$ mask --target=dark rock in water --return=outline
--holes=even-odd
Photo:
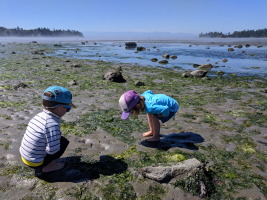
[[[145,51],[147,49],[145,47],[139,46],[141,47],[137,47],[137,51]]]
[[[136,81],[135,84],[135,86],[145,86],[145,83],[141,81]]]
[[[161,64],[168,64],[168,61],[166,60],[162,60],[157,63]]]
[[[169,59],[170,57],[170,55],[169,54],[165,54],[161,56],[164,58]]]
[[[228,48],[228,51],[234,51],[234,48]]]
[[[177,57],[178,56],[175,55],[171,56],[171,59],[177,59]]]
[[[20,88],[26,88],[28,85],[24,83],[19,83],[19,84],[14,86],[14,89],[17,90]]]
[[[117,82],[119,83],[126,82],[126,81],[123,77],[120,71],[109,71],[111,72],[107,72],[104,76],[104,80],[108,80],[112,82]]]
[[[207,71],[203,70],[196,70],[192,72],[189,74],[195,77],[205,77],[207,73]]]
[[[137,43],[133,42],[126,42],[125,44],[125,48],[128,49],[133,49],[137,47]]]
[[[60,44],[54,44],[54,47],[62,47],[62,45]]]
[[[244,46],[240,45],[238,45],[233,48],[242,48]]]
[[[262,91],[265,93],[267,93],[267,89],[266,89]]]
[[[156,58],[152,58],[151,61],[153,62],[157,62],[159,60]]]
[[[222,71],[217,71],[216,74],[220,76],[221,76],[226,73]]]
[[[203,70],[207,71],[212,69],[213,65],[212,67],[212,64],[205,64],[198,66],[198,68],[199,70]]]

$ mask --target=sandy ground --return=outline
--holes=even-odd
[[[214,151],[235,152],[241,151],[240,156],[247,153],[249,158],[242,162],[242,157],[232,157],[230,163],[241,163],[254,176],[263,177],[258,185],[253,181],[251,188],[242,188],[232,193],[232,197],[245,197],[249,199],[266,199],[266,189],[262,185],[266,184],[266,146],[267,142],[266,113],[266,99],[267,95],[264,91],[267,87],[266,79],[257,79],[244,87],[240,84],[234,85],[219,83],[214,84],[192,79],[170,78],[166,74],[170,70],[162,69],[147,69],[143,71],[131,65],[121,64],[127,83],[111,83],[100,78],[106,72],[119,66],[115,64],[83,60],[69,60],[62,58],[47,57],[43,54],[37,55],[30,52],[37,50],[51,51],[54,45],[33,43],[25,44],[6,44],[0,47],[0,68],[1,72],[0,87],[0,180],[0,199],[79,199],[96,197],[105,199],[103,189],[110,181],[109,177],[120,172],[105,166],[108,162],[100,160],[108,156],[120,155],[132,146],[136,147],[138,152],[146,152],[150,155],[156,154],[158,148],[142,145],[143,138],[141,132],[134,130],[129,134],[137,141],[129,143],[113,134],[101,124],[89,134],[79,135],[76,129],[65,125],[78,121],[80,116],[94,112],[99,109],[108,111],[112,108],[116,111],[111,120],[104,122],[107,124],[120,117],[120,111],[118,105],[118,99],[123,92],[130,89],[134,89],[140,92],[150,89],[158,93],[164,93],[178,99],[181,105],[181,109],[175,121],[172,120],[161,126],[161,133],[164,137],[174,133],[181,134],[178,140],[173,140],[172,145],[166,147],[165,152],[171,154],[177,151],[194,156],[196,152],[205,155],[209,154],[208,149],[212,147]],[[21,161],[18,149],[27,124],[34,115],[41,111],[40,96],[46,87],[52,85],[61,85],[69,88],[74,93],[74,102],[77,107],[65,116],[63,131],[71,142],[62,159],[67,163],[67,170],[54,175],[53,181],[44,181],[33,177],[33,172],[25,167]],[[171,199],[188,200],[201,199],[198,195],[194,195],[170,184],[162,184],[167,192],[160,199]],[[136,199],[144,199],[149,192],[149,186],[162,185],[152,180],[144,179],[139,175],[137,179],[129,181],[137,195]],[[226,94],[224,101],[216,99],[215,91]],[[232,181],[236,175],[230,175],[225,173],[223,182]],[[145,82],[146,86],[138,87],[133,84],[137,79]],[[136,174],[136,167],[128,166],[128,171]],[[262,116],[254,123],[252,113]],[[77,79],[78,85],[68,85],[69,81]],[[145,115],[140,115],[140,123],[146,123]],[[76,63],[86,67],[77,68],[69,66]],[[238,141],[231,140],[233,136],[239,136],[243,139]],[[15,88],[21,82],[28,86]],[[199,106],[195,100],[194,95],[200,98]],[[172,80],[167,87],[162,87],[167,81]],[[98,169],[105,170],[109,173],[99,173]],[[92,165],[87,159],[98,161]],[[119,160],[115,165],[124,166]],[[181,87],[180,92],[173,87]],[[82,131],[87,131],[85,127],[80,127]],[[222,136],[226,136],[229,140],[223,140]],[[118,184],[113,190],[119,190]],[[244,168],[236,167],[237,171]],[[265,39],[261,44],[267,44]],[[206,102],[206,98],[211,100]]]

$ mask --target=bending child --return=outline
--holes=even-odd
[[[65,137],[61,136],[60,125],[60,118],[70,111],[71,107],[75,107],[72,103],[72,96],[71,92],[67,89],[63,87],[57,86],[51,86],[45,90],[42,96],[43,111],[33,117],[28,124],[27,128],[22,140],[20,148],[20,152],[23,163],[35,169],[36,176],[39,176],[43,173],[49,172],[61,169],[64,167],[65,163],[58,163],[57,161],[63,154],[68,146],[69,142]]]
[[[167,122],[170,119],[174,117],[176,113],[179,109],[179,105],[176,100],[164,94],[155,94],[150,90],[145,91],[140,97],[135,91],[131,90],[126,92],[121,96],[119,100],[119,104],[123,112],[121,116],[123,120],[127,119],[132,112],[134,116],[138,116],[141,111],[145,111],[147,114],[148,121],[150,129],[148,132],[143,133],[143,137],[151,137],[145,141],[154,142],[160,140],[160,124],[159,119],[163,123]]]

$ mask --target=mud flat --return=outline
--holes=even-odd
[[[139,199],[143,200],[154,199],[177,199],[181,200],[208,199],[267,199],[266,179],[267,120],[267,79],[262,77],[218,76],[202,78],[182,78],[182,71],[178,71],[162,68],[141,67],[137,65],[108,63],[99,61],[59,58],[46,56],[54,50],[54,45],[47,43],[31,43],[8,43],[0,45],[0,192],[0,199],[95,199]],[[18,151],[22,137],[28,122],[34,115],[41,111],[41,94],[50,85],[59,85],[69,88],[74,95],[74,103],[78,107],[62,118],[62,134],[70,140],[70,144],[62,159],[67,163],[63,170],[49,174],[43,179],[35,178],[34,171],[22,164]],[[149,89],[157,93],[164,93],[176,99],[180,104],[181,108],[176,118],[161,126],[162,140],[160,144],[153,145],[142,142],[142,132],[148,129],[145,115],[141,115],[138,119],[120,120],[120,110],[118,106],[118,100],[121,94],[129,89],[133,89],[140,93]],[[202,170],[187,177],[161,182],[145,178],[142,173],[142,168],[154,166],[174,166],[178,163],[194,158],[202,163]],[[102,79],[105,72],[119,68],[122,68],[122,76],[128,81],[124,83],[109,82]],[[144,82],[146,86],[135,86],[137,80]],[[78,84],[73,84],[74,79]]]

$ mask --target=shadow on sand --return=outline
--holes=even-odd
[[[168,150],[171,148],[176,147],[185,148],[191,150],[198,150],[198,147],[194,144],[196,143],[200,143],[204,142],[204,138],[200,135],[196,133],[190,132],[183,132],[181,133],[174,133],[167,135],[161,135],[160,141],[156,142],[150,142],[142,141],[141,144],[142,145],[146,147],[153,148],[155,148],[163,150]]]
[[[99,178],[100,174],[105,175],[109,175],[118,174],[122,173],[127,170],[128,166],[125,162],[116,159],[110,156],[101,156],[99,161],[91,163],[82,161],[81,157],[77,156],[78,157],[74,156],[74,157],[61,158],[65,161],[65,166],[63,169],[55,171],[56,172],[45,173],[40,177],[39,178],[48,182],[72,182],[76,183]]]

